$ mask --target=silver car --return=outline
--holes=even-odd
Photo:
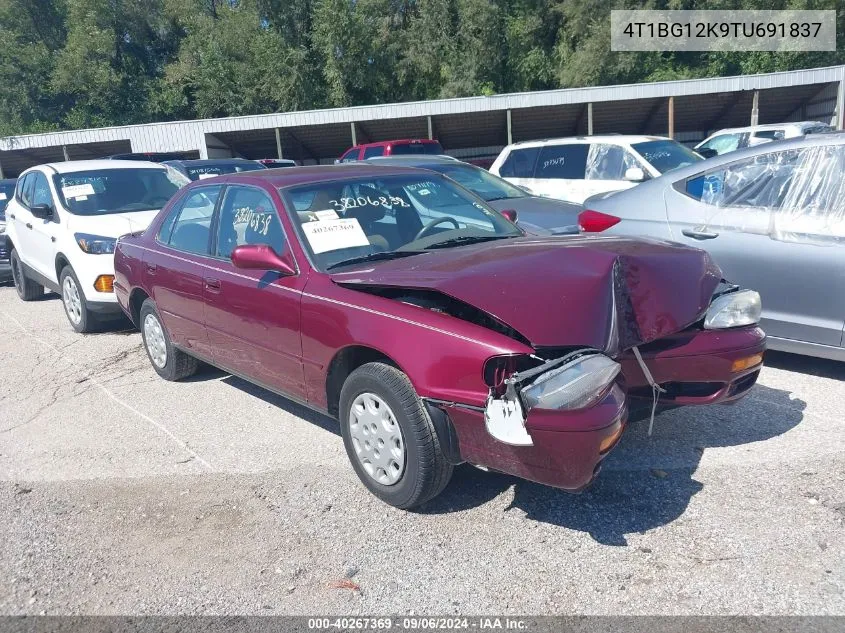
[[[843,330],[845,326],[845,134],[828,133],[769,143],[712,158],[646,182],[633,189],[592,197],[584,203],[585,211],[580,215],[581,230],[611,234],[657,237],[708,250],[729,281],[760,292],[763,308],[762,326],[769,336],[769,348],[845,361]]]
[[[512,210],[516,212],[517,224],[525,230],[535,234],[579,234],[578,216],[582,206],[576,204],[534,195],[523,188],[518,187],[483,169],[448,156],[415,155],[377,158],[368,159],[364,161],[373,164],[414,167],[435,171],[448,177],[485,200],[488,204],[499,211]]]

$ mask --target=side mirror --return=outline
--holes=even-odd
[[[51,206],[47,204],[38,204],[30,207],[30,211],[34,217],[45,220],[49,220],[53,218],[53,210]]]
[[[288,251],[282,256],[278,255],[269,245],[242,245],[235,247],[231,254],[231,261],[236,268],[255,270],[275,271],[287,276],[292,276],[298,274]]]
[[[642,168],[638,167],[631,167],[626,170],[624,176],[624,180],[632,182],[641,182],[645,180],[646,176]]]
[[[717,155],[717,150],[710,148],[702,148],[695,151],[705,159],[710,158]]]
[[[501,215],[503,216],[511,222],[516,224],[517,218],[517,211],[513,209],[505,209],[500,211]]]

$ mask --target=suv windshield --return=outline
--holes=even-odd
[[[632,144],[633,149],[637,152],[661,174],[703,160],[700,155],[673,140],[665,139]]]
[[[413,143],[392,145],[391,151],[391,155],[438,155],[443,154],[442,146],[437,142],[433,142],[431,143]]]
[[[5,211],[9,201],[14,196],[15,184],[14,180],[0,182],[0,220],[5,220]]]
[[[237,173],[245,171],[261,170],[265,169],[265,166],[256,162],[240,162],[236,163],[224,163],[205,165],[185,165],[184,169],[191,181],[208,178],[224,174]]]
[[[162,208],[181,187],[189,182],[186,178],[171,168],[164,169],[146,168],[119,168],[94,170],[57,174],[53,176],[55,187],[65,208],[73,214],[87,216],[140,211],[156,210]]]
[[[321,182],[281,190],[304,245],[316,267],[325,270],[369,259],[389,259],[424,252],[429,249],[447,248],[475,242],[521,236],[521,230],[467,191],[442,176],[433,173],[426,175],[400,175]]]
[[[444,164],[425,165],[421,167],[445,174],[487,201],[528,197],[524,191],[483,169],[458,163],[454,164]]]

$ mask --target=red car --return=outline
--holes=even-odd
[[[359,164],[245,172],[192,183],[178,193],[145,232],[122,237],[116,245],[114,288],[120,305],[138,327],[154,369],[165,379],[178,380],[194,372],[200,359],[338,419],[346,450],[359,477],[374,494],[396,507],[411,508],[435,496],[447,485],[454,465],[467,462],[576,492],[590,483],[622,433],[631,404],[643,403],[648,411],[657,392],[660,407],[727,402],[744,396],[755,382],[761,366],[766,336],[756,325],[760,310],[758,294],[726,284],[706,252],[663,242],[596,236],[529,237],[473,194],[441,175],[419,169]]]
[[[403,139],[397,140],[385,141],[356,145],[345,152],[335,163],[343,163],[383,156],[414,155],[441,155],[445,152],[438,141],[427,139]]]

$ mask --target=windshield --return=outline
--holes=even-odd
[[[522,235],[521,230],[467,191],[443,177],[434,173],[426,175],[397,175],[317,183],[281,190],[304,245],[317,269],[325,270],[368,257],[384,259],[491,239],[500,239]]]
[[[245,162],[243,163],[227,163],[207,165],[186,165],[185,170],[191,181],[203,179],[226,174],[265,169],[264,166],[258,163]]]
[[[391,155],[438,155],[443,154],[442,146],[437,142],[431,143],[419,143],[401,144],[393,145],[391,149]]]
[[[168,201],[188,180],[173,169],[137,168],[121,168],[84,171],[53,175],[56,189],[65,208],[75,215],[89,216],[128,212],[156,210],[162,208]]]
[[[666,139],[633,144],[632,147],[650,164],[662,174],[694,163],[703,160],[701,156],[684,146],[674,141]]]
[[[14,180],[0,183],[0,221],[5,220],[5,211],[9,201],[14,196],[15,184],[16,184]]]
[[[480,197],[487,201],[527,197],[526,192],[483,169],[459,163],[454,164],[439,164],[425,165],[421,167],[445,174]]]

